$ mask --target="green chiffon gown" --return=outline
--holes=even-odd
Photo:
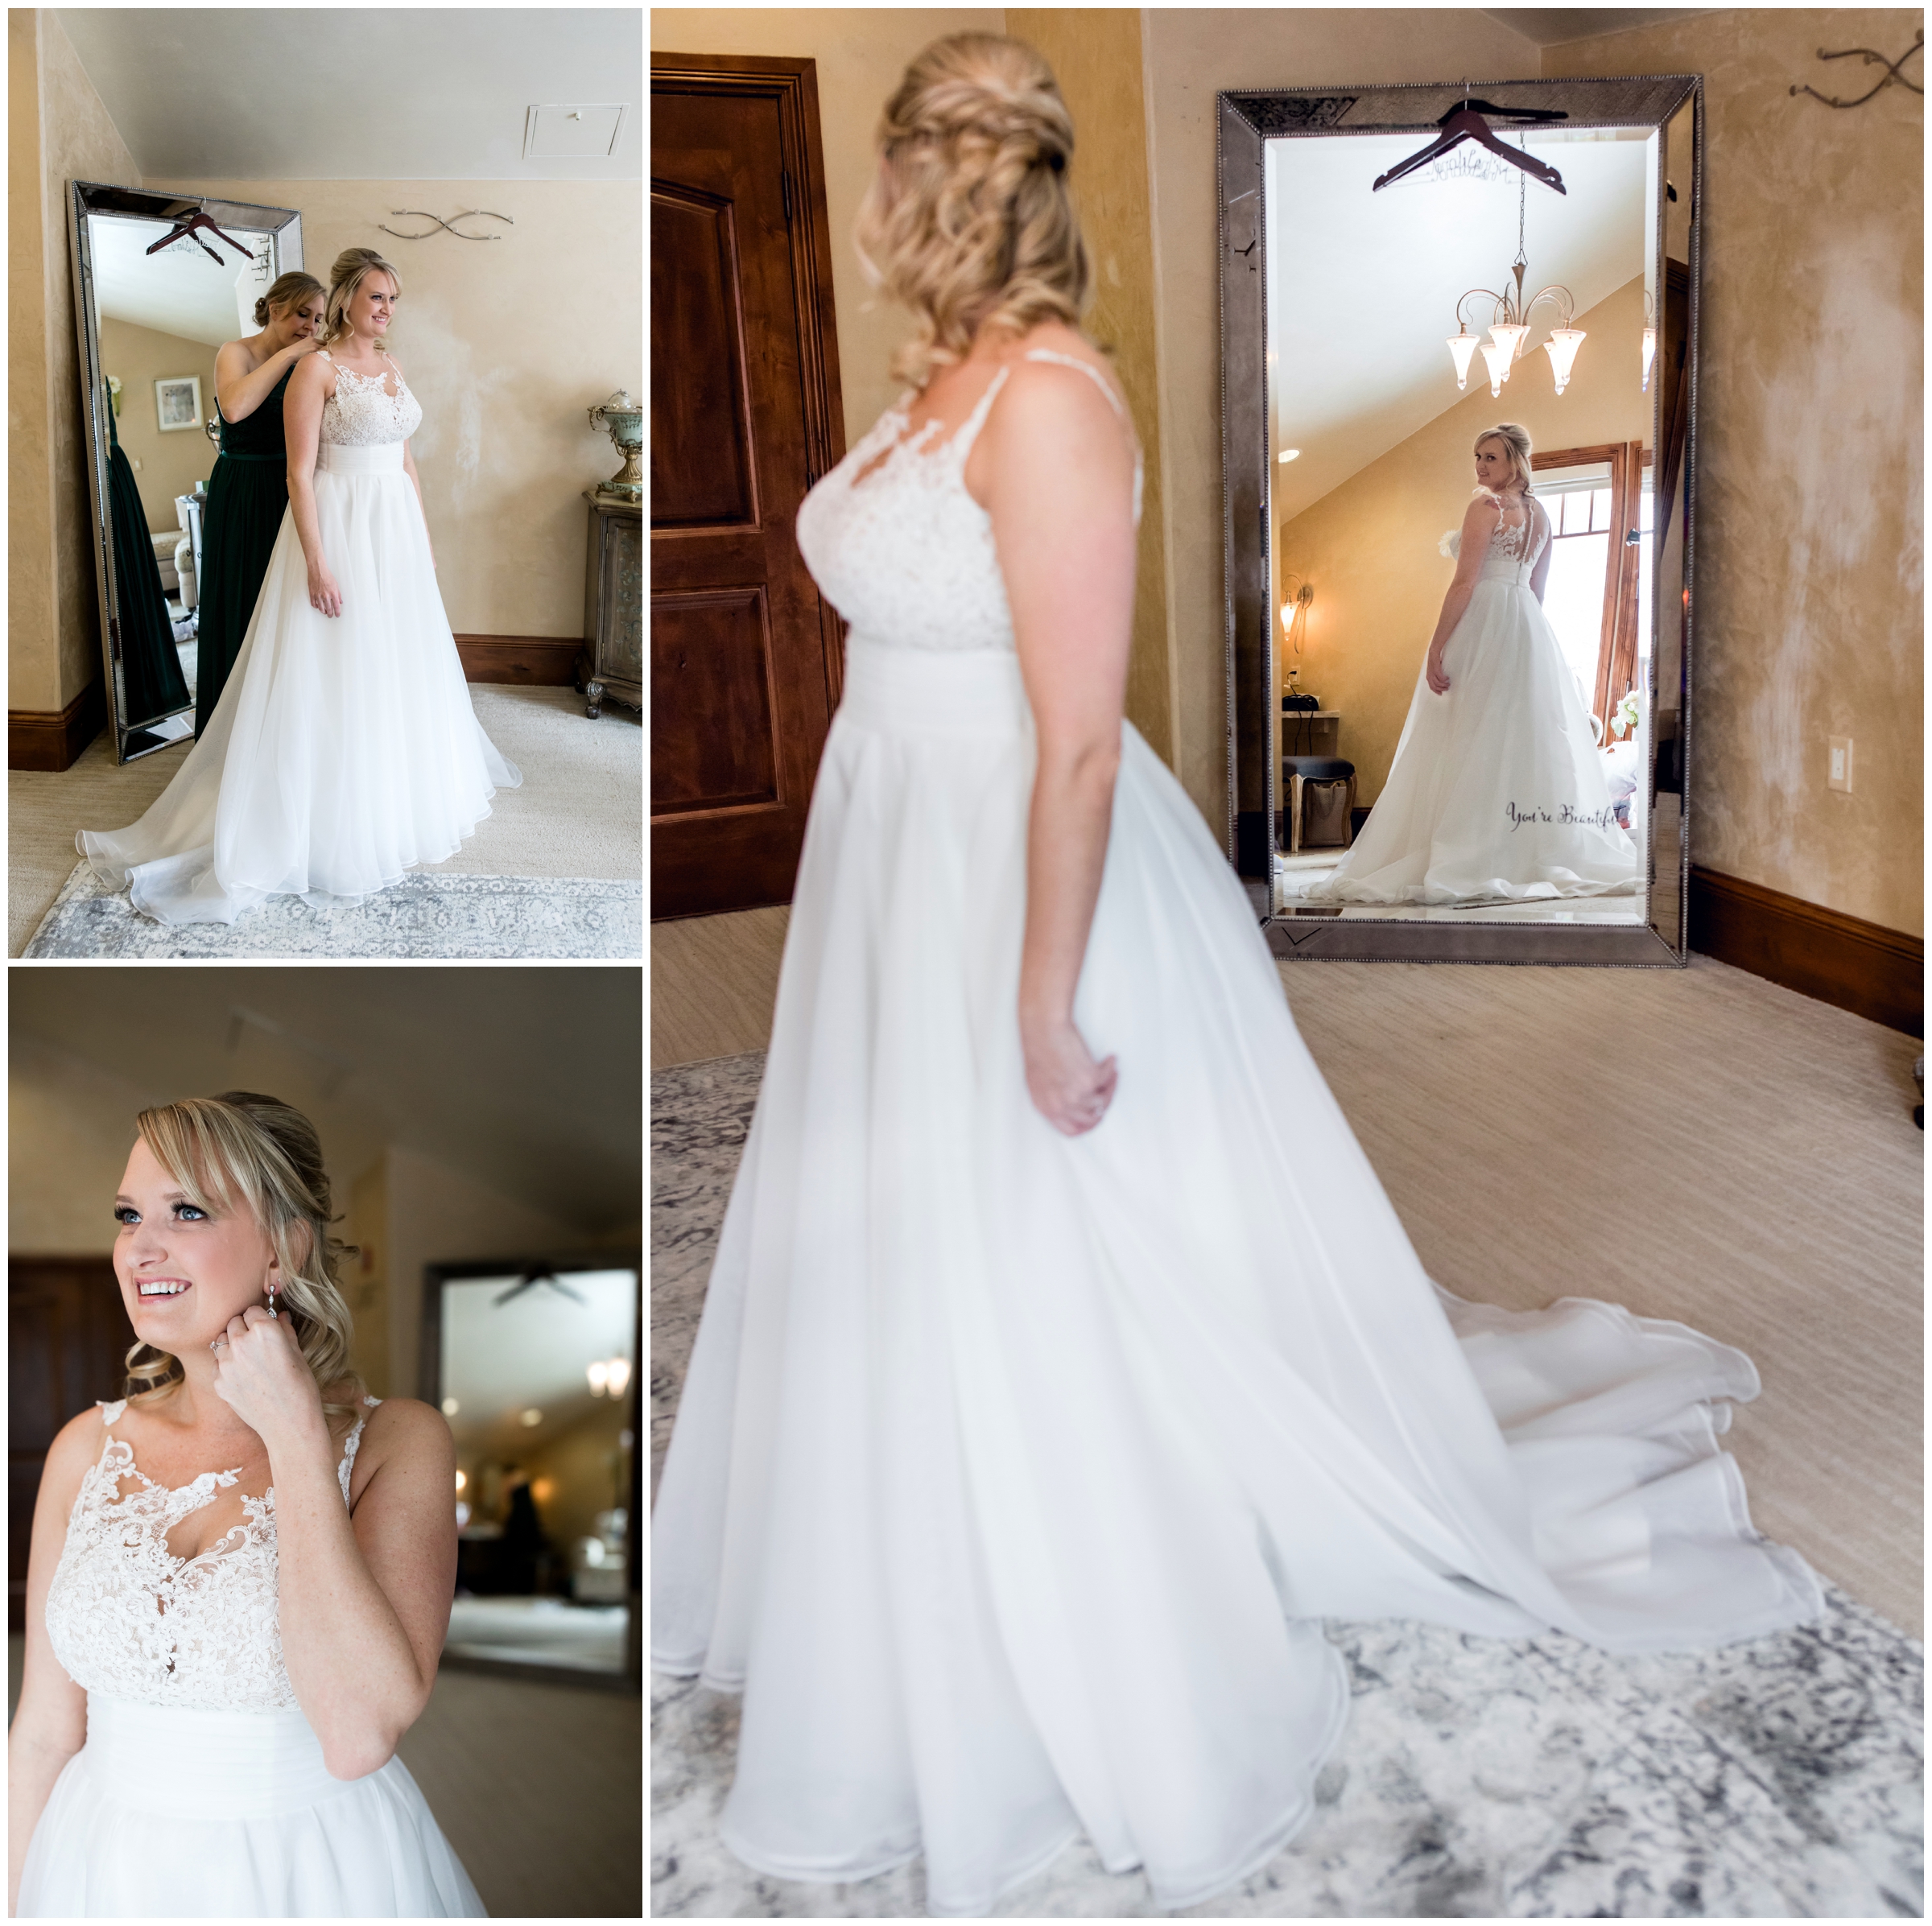
[[[109,472],[109,519],[121,601],[122,683],[121,723],[124,728],[151,722],[186,708],[189,699],[146,515],[133,469],[120,444],[110,397],[107,410],[110,433]]]
[[[283,403],[292,365],[260,405],[238,423],[221,419],[221,448],[211,474],[204,514],[196,713],[196,735],[206,728],[244,641],[287,505]]]

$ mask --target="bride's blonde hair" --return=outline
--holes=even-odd
[[[1472,453],[1480,453],[1483,443],[1492,439],[1501,440],[1507,450],[1511,464],[1513,481],[1527,495],[1533,486],[1532,443],[1529,432],[1520,424],[1503,422],[1485,430],[1477,435],[1472,446]],[[1479,489],[1478,493],[1488,492]]]
[[[371,272],[379,271],[389,275],[397,297],[402,293],[400,280],[393,265],[377,251],[363,246],[345,250],[332,265],[324,322],[316,336],[325,348],[350,332],[346,319],[346,307],[363,280]],[[375,344],[379,349],[387,349],[386,338],[378,336]]]
[[[938,40],[914,59],[886,104],[877,135],[880,165],[860,209],[854,238],[868,278],[914,313],[918,332],[894,357],[894,374],[923,388],[936,368],[963,360],[980,328],[1020,333],[1046,320],[1077,327],[1091,293],[1091,262],[1069,191],[1067,170],[1075,146],[1072,121],[1048,65],[1019,40],[984,33],[961,33]]]
[[[247,1210],[267,1236],[279,1266],[279,1311],[285,1312],[328,1413],[345,1413],[355,1407],[326,1402],[328,1390],[347,1380],[359,1396],[363,1388],[349,1361],[353,1321],[337,1276],[341,1260],[355,1249],[332,1237],[332,1195],[317,1133],[305,1116],[270,1096],[231,1091],[213,1098],[188,1099],[138,1113],[138,1133],[191,1204],[208,1211]],[[126,1354],[128,1399],[136,1403],[165,1396],[184,1375],[180,1358],[139,1341]]]

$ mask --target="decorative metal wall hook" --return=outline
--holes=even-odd
[[[1817,58],[1827,61],[1859,56],[1864,64],[1881,64],[1888,71],[1867,93],[1850,101],[1825,96],[1809,85],[1793,85],[1789,90],[1790,95],[1808,94],[1835,109],[1861,106],[1894,81],[1913,93],[1923,95],[1923,87],[1909,80],[1901,71],[1905,62],[1924,49],[1924,35],[1922,28],[1912,46],[1896,60],[1889,60],[1876,51],[1865,48],[1853,48],[1834,52],[1819,49]]]
[[[391,210],[394,217],[427,219],[457,238],[477,241],[495,241],[503,237],[472,235],[461,233],[452,225],[452,222],[474,217],[489,217],[514,225],[514,218],[483,210],[473,210],[456,214],[448,221],[425,210]],[[380,231],[390,233],[397,237],[415,240],[433,237],[433,231],[411,236],[389,228],[385,224],[378,224]]]

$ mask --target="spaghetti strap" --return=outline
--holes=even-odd
[[[1077,369],[1089,377],[1100,388],[1118,416],[1124,420],[1127,419],[1126,408],[1105,377],[1090,363],[1079,357],[1046,348],[1037,348],[1026,352],[1022,358],[1030,361],[1050,362]]]
[[[1009,370],[1003,365],[997,369],[968,417],[945,446],[946,451],[962,467],[990,410],[993,402],[1005,385]]]

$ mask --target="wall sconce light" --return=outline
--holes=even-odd
[[[1282,451],[1278,456],[1278,463],[1284,464],[1291,462],[1298,458],[1301,451],[1297,448],[1288,448]]]

